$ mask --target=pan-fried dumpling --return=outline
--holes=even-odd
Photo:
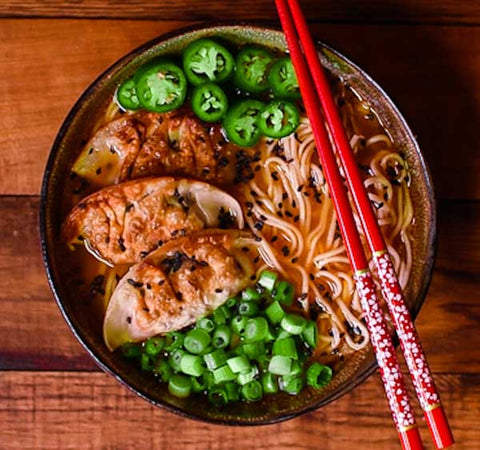
[[[244,248],[255,243],[252,233],[235,230],[220,230],[216,229],[196,232],[188,236],[173,240],[153,252],[139,263],[132,266],[120,281],[113,293],[107,309],[104,321],[104,340],[109,349],[113,350],[126,342],[138,342],[155,335],[181,329],[194,323],[198,318],[207,315],[241,290],[247,286],[254,271],[251,260]]]
[[[100,128],[86,145],[71,169],[91,186],[103,187],[129,180],[143,177],[172,175],[193,178],[219,185],[223,185],[232,181],[235,167],[234,156],[238,148],[233,144],[226,142],[222,134],[220,125],[214,124],[207,128],[192,112],[184,109],[164,114],[142,111],[124,115],[109,122]]]
[[[154,249],[172,239],[206,228],[243,228],[244,224],[241,207],[235,199],[223,191],[203,182],[169,177],[137,180],[102,189],[82,200],[70,213],[63,226],[63,234],[68,244],[84,243],[89,251],[99,259],[109,264],[131,264],[139,261]]]

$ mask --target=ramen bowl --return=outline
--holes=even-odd
[[[166,387],[149,374],[144,373],[129,361],[108,350],[102,338],[101,321],[91,319],[74,289],[66,280],[66,274],[61,263],[60,246],[61,212],[62,198],[71,165],[78,153],[81,142],[86,142],[96,117],[111,97],[119,83],[131,77],[140,66],[153,57],[180,52],[190,42],[203,37],[214,37],[238,44],[259,44],[275,50],[286,51],[286,45],[283,33],[275,29],[239,24],[196,26],[180,30],[159,37],[143,45],[118,61],[95,80],[77,101],[65,120],[54,142],[45,171],[41,195],[40,226],[43,256],[50,285],[59,307],[68,325],[76,337],[99,366],[133,392],[154,405],[186,417],[212,423],[235,425],[248,425],[267,424],[289,419],[328,404],[353,389],[376,370],[376,362],[370,346],[355,353],[344,360],[337,369],[331,383],[321,390],[305,389],[297,397],[284,394],[269,396],[256,403],[239,403],[218,407],[198,397],[178,398],[171,395]],[[434,199],[429,172],[417,143],[403,117],[384,91],[361,69],[335,50],[319,42],[318,49],[322,63],[330,73],[348,83],[375,111],[409,166],[411,182],[410,189],[415,215],[415,222],[412,229],[413,267],[405,294],[413,317],[417,315],[426,294],[432,271],[435,236],[435,220]]]

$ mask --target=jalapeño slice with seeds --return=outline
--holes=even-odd
[[[279,138],[287,136],[294,132],[299,124],[300,118],[298,111],[294,104],[281,100],[279,101],[273,101],[267,104],[261,112],[260,115],[258,124],[261,132],[267,136],[273,138]]]
[[[138,98],[136,90],[136,85],[134,79],[130,78],[120,85],[116,93],[116,99],[119,104],[123,109],[128,110],[135,110],[140,109],[141,105]]]
[[[220,83],[228,79],[232,73],[234,64],[233,58],[230,52],[224,47],[218,43],[210,39],[200,39],[190,44],[185,50],[183,54],[183,67],[187,78],[192,84],[196,86],[206,82],[215,82]]]
[[[258,100],[243,100],[232,107],[228,112],[223,122],[223,125],[227,136],[230,141],[240,146],[247,147],[254,145],[259,140],[261,133],[259,126],[259,119],[261,110],[264,108],[264,104]]]
[[[240,51],[237,56],[235,63],[235,68],[234,81],[237,86],[244,91],[255,94],[261,93],[268,89],[268,75],[269,69],[273,61],[273,57],[267,50],[257,47],[247,47]]]
[[[195,88],[192,94],[191,104],[193,112],[202,120],[208,122],[214,122],[218,121],[224,117],[228,108],[228,101],[225,93],[220,86],[214,83],[205,83]]]
[[[275,97],[285,99],[295,100],[300,99],[300,94],[299,87],[292,61],[289,57],[284,57],[275,62],[275,63],[271,68],[268,77],[269,84]]]
[[[136,90],[139,101],[144,108],[154,112],[163,113],[179,108],[184,103],[187,91],[187,81],[181,68],[167,60],[160,60],[147,65],[144,69],[139,71],[136,76]]]

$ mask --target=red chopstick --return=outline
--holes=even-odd
[[[439,396],[436,390],[431,373],[416,330],[405,302],[404,297],[382,234],[374,213],[352,152],[324,71],[319,61],[317,52],[306,22],[297,0],[288,0],[293,19],[323,108],[324,114],[346,175],[346,179],[365,232],[382,287],[382,293],[385,298],[399,338],[402,350],[410,372],[415,390],[437,448],[444,448],[452,444],[454,440]]]
[[[311,124],[317,149],[320,157],[336,212],[340,230],[353,271],[359,296],[366,314],[367,323],[390,408],[402,445],[403,449],[419,449],[423,448],[418,430],[408,396],[403,376],[396,357],[395,350],[384,319],[383,313],[376,298],[375,288],[346,192],[327,133],[319,107],[319,101],[296,35],[295,29],[285,0],[276,0],[277,9],[285,33],[304,102]]]

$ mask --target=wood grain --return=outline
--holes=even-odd
[[[415,132],[432,170],[438,198],[480,199],[480,181],[477,175],[480,170],[480,135],[477,130],[480,119],[480,27],[442,26],[407,26],[318,24],[313,27],[316,36],[348,55],[374,76],[398,104]],[[182,22],[112,20],[62,20],[46,19],[32,20],[4,19],[0,28],[0,53],[3,59],[0,68],[0,113],[3,121],[0,130],[0,165],[4,170],[0,179],[0,194],[38,194],[45,161],[58,128],[76,99],[95,77],[122,55],[155,36],[187,24]],[[102,2],[81,3],[82,11],[88,11],[88,4],[98,5]],[[46,9],[56,2],[40,2]],[[462,5],[473,5],[477,2],[462,2]],[[68,3],[74,9],[76,2]]]
[[[97,370],[95,365],[71,334],[58,309],[47,284],[40,252],[38,237],[38,199],[34,197],[2,197],[0,201],[0,240],[3,244],[0,251],[0,278],[2,282],[0,293],[0,369],[35,370]],[[477,296],[471,294],[480,292],[480,203],[453,204],[446,201],[440,209],[440,241],[437,266],[428,296],[417,322],[418,328],[432,367],[436,372],[455,372],[480,373],[480,336],[477,331],[480,318],[480,306]]]
[[[386,409],[379,377],[373,376],[352,392],[324,408],[284,423],[253,429],[249,427],[221,427],[187,420],[155,408],[130,393],[105,374],[2,372],[0,376],[0,438],[4,449],[49,448],[169,449],[176,448],[209,449],[293,449],[297,450],[314,449],[365,449],[367,441],[369,448],[399,449],[398,439]],[[480,434],[477,421],[480,414],[480,375],[437,375],[437,383],[458,443],[457,449],[475,449],[480,441]],[[427,449],[433,448],[423,419],[420,419],[420,428]]]
[[[148,2],[144,0],[123,1],[119,0],[111,0],[107,2],[100,0],[78,0],[74,2],[63,0],[40,1],[36,0],[4,0],[0,7],[0,17],[31,17],[128,18],[157,19],[164,21],[169,20],[183,20],[187,17],[191,20],[227,20],[231,18],[238,20],[270,20],[276,17],[273,1],[243,0],[225,0],[221,2],[206,2],[198,0],[176,0],[172,2]],[[301,5],[308,14],[309,20],[335,22],[341,21],[369,23],[377,22],[388,23],[461,23],[471,24],[480,22],[480,5],[476,1],[460,2],[453,0],[402,0],[372,0],[360,3],[355,0],[323,0],[320,5],[314,0],[302,0]]]

